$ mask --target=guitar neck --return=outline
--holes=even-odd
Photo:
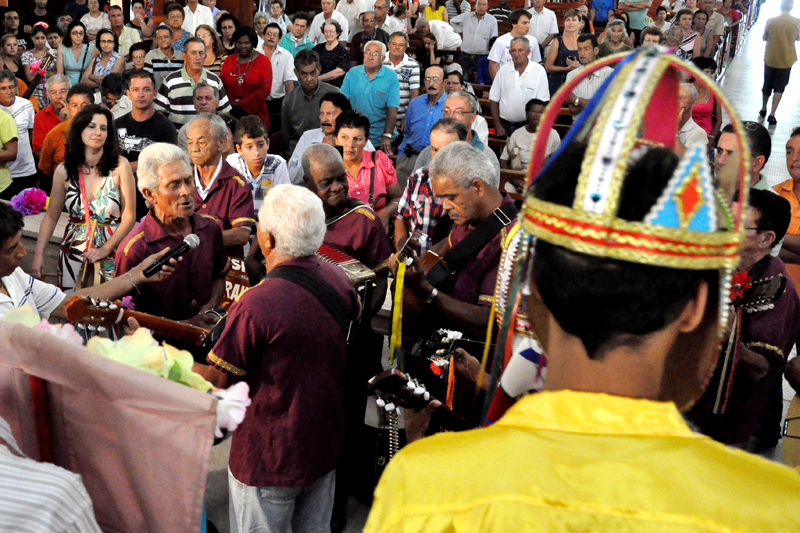
[[[123,314],[123,321],[127,321],[128,318],[134,318],[141,326],[152,330],[159,336],[197,346],[201,346],[208,333],[205,329],[189,324],[185,324],[175,321],[136,311],[125,311]]]
[[[43,76],[37,74],[34,79],[30,83],[30,84],[25,92],[22,96],[23,99],[29,99],[33,94],[37,86],[42,82]]]

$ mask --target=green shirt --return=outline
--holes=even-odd
[[[0,109],[0,149],[5,149],[5,145],[10,141],[18,138],[18,129],[16,123],[10,114]],[[9,167],[7,162],[4,161],[0,163],[0,191],[4,190],[11,185],[12,179]]]
[[[304,36],[302,41],[298,44],[295,40],[292,33],[286,33],[279,42],[279,45],[290,52],[294,58],[299,51],[305,49],[309,49],[313,48],[314,44],[308,37]]]

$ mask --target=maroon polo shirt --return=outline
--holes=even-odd
[[[237,381],[244,380],[249,384],[252,402],[242,423],[233,434],[229,463],[231,473],[243,484],[256,487],[305,487],[334,469],[343,452],[344,440],[344,393],[346,338],[340,326],[314,295],[287,280],[268,278],[242,294],[231,307],[223,333],[208,357],[208,362]],[[357,309],[357,297],[343,272],[334,265],[319,262],[315,255],[292,260],[284,264],[308,269],[326,282],[342,296],[352,309]]]
[[[47,133],[57,126],[62,122],[59,117],[55,113],[51,104],[41,110],[35,115],[32,142],[32,148],[34,152],[42,149],[43,144]]]
[[[238,175],[237,171],[222,158],[220,162],[222,166],[219,174],[210,189],[204,201],[196,190],[195,193],[195,209],[197,213],[209,215],[215,219],[223,231],[238,227],[246,227],[251,228],[255,226],[253,198],[249,187],[244,179]],[[241,245],[228,247],[227,251],[231,257],[244,258],[244,249]]]
[[[337,249],[351,256],[371,269],[388,258],[392,252],[391,245],[383,225],[370,207],[362,206],[351,210],[341,218],[328,224],[324,243]]]
[[[212,281],[225,275],[229,268],[229,259],[223,243],[221,230],[212,218],[195,213],[191,219],[193,230],[200,240],[198,247],[186,253],[176,266],[173,274],[163,281],[144,284],[138,291],[132,290],[136,310],[174,320],[185,320],[197,315],[211,297]],[[150,255],[169,247],[174,250],[183,240],[182,236],[168,234],[150,210],[121,243],[117,249],[115,275],[120,276],[133,268]]]
[[[507,230],[515,225],[513,220],[509,225],[504,228],[491,240],[484,247],[478,254],[473,257],[456,273],[443,283],[442,292],[460,301],[471,304],[491,306],[493,299],[497,275],[502,253],[502,244],[507,235]],[[448,238],[451,248],[454,247],[475,229],[465,226],[456,226],[451,232]],[[506,195],[502,204],[512,204],[513,200]]]

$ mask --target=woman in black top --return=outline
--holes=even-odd
[[[439,65],[441,62],[442,54],[439,50],[436,38],[434,34],[429,32],[423,36],[423,44],[417,48],[414,54],[414,58],[419,63],[421,76],[431,65]]]
[[[321,73],[318,79],[340,88],[343,82],[345,75],[350,67],[350,57],[349,50],[339,42],[342,31],[340,24],[332,18],[322,23],[322,31],[326,41],[327,42],[318,44],[312,49],[319,55]]]

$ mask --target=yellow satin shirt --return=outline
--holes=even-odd
[[[392,460],[379,483],[365,532],[439,532],[458,533],[499,531],[582,532],[800,532],[800,476],[796,471],[739,450],[730,449],[690,430],[673,404],[590,393],[559,391],[528,395],[518,402],[492,427],[468,432],[441,434],[413,443]]]

